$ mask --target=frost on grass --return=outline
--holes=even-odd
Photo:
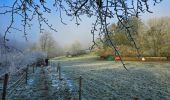
[[[62,66],[62,71],[65,75],[67,77],[77,77],[82,74],[83,80],[83,96],[88,99],[98,100],[99,99],[114,99],[119,100],[139,98],[140,99],[149,99],[158,100],[162,99],[165,100],[169,100],[170,96],[170,68],[169,63],[149,62],[125,62],[127,67],[130,71],[126,71],[119,62],[97,61],[88,61],[85,60],[81,61],[60,61]],[[78,82],[76,81],[72,81],[76,84],[78,84]]]

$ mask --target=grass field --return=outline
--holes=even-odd
[[[80,74],[83,78],[83,86],[82,84],[83,92],[83,97],[88,100],[115,100],[113,99],[120,100],[131,100],[134,98],[138,98],[141,100],[149,99],[156,100],[170,100],[170,62],[125,62],[128,71],[125,70],[120,62],[110,61],[98,61],[94,59],[87,58],[86,60],[85,58],[77,59],[76,58],[58,59],[52,60],[55,62],[60,62],[62,67],[62,73],[68,78],[72,78],[79,77]],[[78,81],[73,80],[74,85],[78,87]]]

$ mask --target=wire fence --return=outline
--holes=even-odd
[[[34,63],[34,65],[28,66],[21,69],[14,73],[6,73],[2,76],[0,78],[0,89],[1,97],[0,99],[5,100],[12,97],[15,92],[18,91],[18,87],[21,87],[28,84],[28,79],[29,75],[31,78],[30,74],[32,74],[36,72],[37,67]],[[83,100],[82,99],[82,80],[83,80],[82,76],[78,76],[73,78],[74,77],[68,77],[63,73],[61,72],[62,68],[60,64],[55,62],[55,63],[50,61],[49,66],[50,66],[49,69],[47,67],[47,71],[51,70],[51,72],[50,72],[56,80],[61,81],[59,82],[65,81],[69,89],[73,99]],[[78,84],[75,84],[75,80],[77,82]],[[25,90],[21,90],[22,93]],[[53,80],[52,78],[51,81]],[[58,75],[55,75],[56,74]]]
[[[50,65],[52,69],[53,73],[59,74],[56,76],[58,76],[58,80],[62,81],[66,81],[67,84],[69,88],[72,95],[72,98],[78,100],[76,99],[81,100],[82,100],[83,96],[82,95],[82,83],[83,77],[81,75],[76,77],[70,77],[66,76],[63,72],[62,74],[62,67],[60,63],[61,62],[56,62],[50,61]],[[76,84],[77,83],[79,84]]]
[[[2,76],[0,78],[0,91],[1,95],[0,97],[1,97],[0,99],[5,100],[8,98],[9,98],[13,95],[11,94],[14,94],[18,87],[19,87],[24,84],[27,84],[28,82],[28,71],[29,73],[29,74],[34,73],[35,66],[34,64],[30,66],[24,67],[21,69],[20,69],[14,73],[6,73]]]

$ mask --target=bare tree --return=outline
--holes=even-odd
[[[74,56],[75,54],[75,56],[79,54],[82,48],[80,42],[78,41],[76,41],[71,45],[70,50],[72,55]]]
[[[165,52],[167,51],[166,47],[167,48],[169,44],[168,45],[169,41],[169,36],[170,18],[168,17],[163,17],[161,18],[154,18],[149,20],[148,23],[148,30],[145,35],[144,38],[145,36],[145,41],[146,41],[144,45],[146,45],[145,48],[147,45],[147,49],[153,52],[152,54],[151,52],[152,56],[160,56],[160,53],[164,51]]]
[[[47,51],[47,48],[49,47],[47,47],[51,38],[51,35],[49,33],[45,32],[43,33],[42,34],[40,37],[39,41],[40,47],[42,51]]]
[[[62,49],[55,40],[52,35],[52,33],[47,32],[43,32],[40,37],[39,42],[36,44],[40,46],[40,50],[47,53],[48,57],[54,57],[59,55],[62,54],[62,50],[60,49]]]

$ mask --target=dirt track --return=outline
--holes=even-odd
[[[12,95],[8,97],[8,100],[70,100],[71,98],[70,92],[68,87],[67,89],[67,85],[65,81],[66,80],[59,81],[57,77],[59,76],[56,76],[55,81],[56,79],[57,83],[55,83],[55,87],[53,81],[55,80],[50,78],[52,76],[49,76],[55,74],[50,72],[49,72],[46,67],[42,67],[44,68],[38,68],[34,74],[31,74],[29,75],[28,84],[25,84],[25,81],[23,81],[22,85],[21,85],[17,88],[16,89]]]

